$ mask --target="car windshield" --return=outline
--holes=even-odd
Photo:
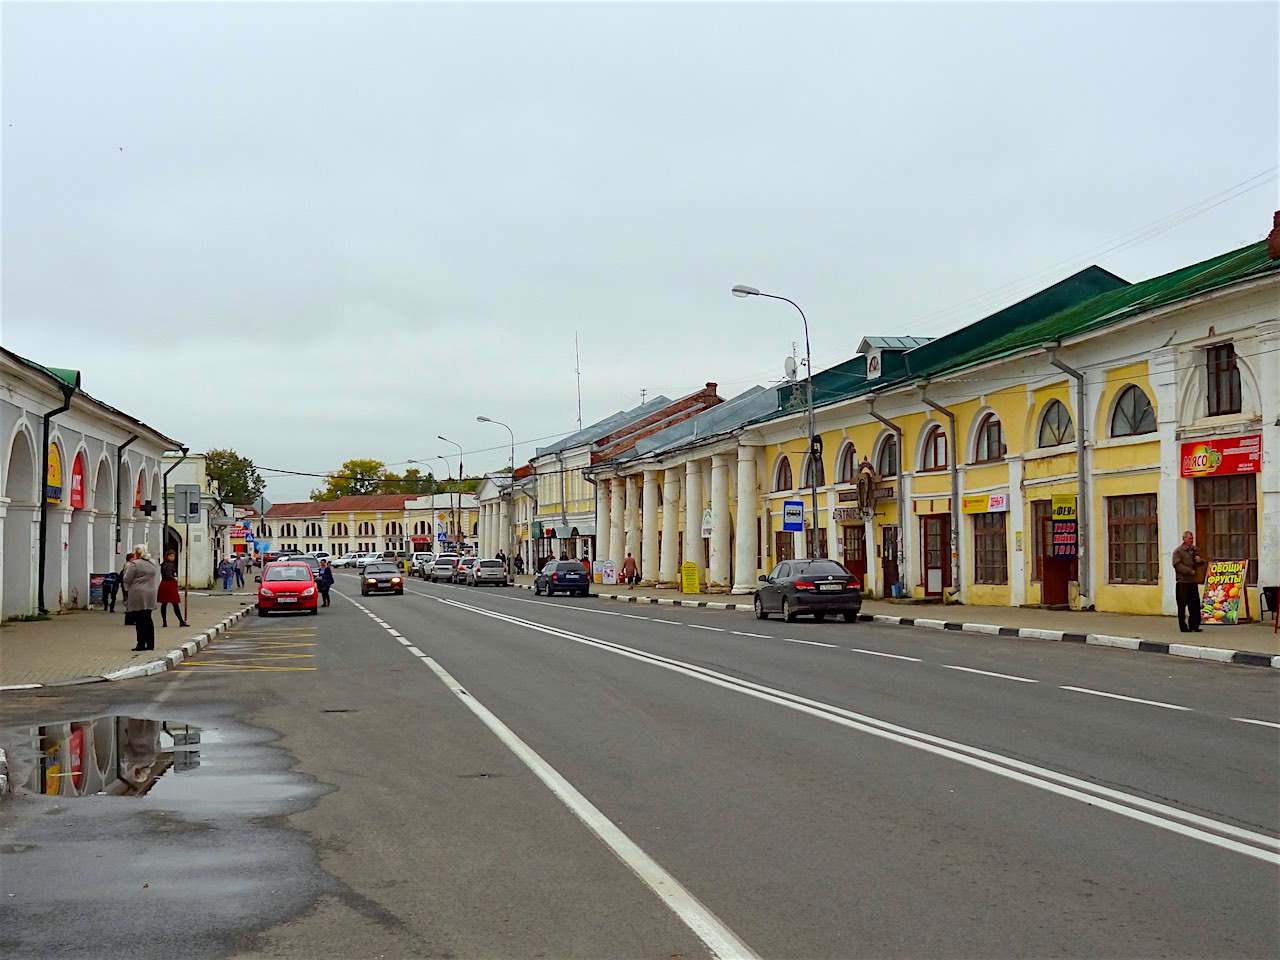
[[[830,560],[820,559],[809,561],[793,561],[793,575],[803,574],[807,576],[848,576],[848,571],[840,563]]]
[[[291,564],[289,565],[275,565],[268,568],[264,580],[269,581],[308,581],[312,579],[310,568],[304,565]]]
[[[371,563],[366,566],[366,572],[371,574],[382,573],[396,573],[396,568],[394,565],[385,563]]]

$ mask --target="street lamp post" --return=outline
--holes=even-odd
[[[454,513],[455,521],[455,528],[459,539],[458,548],[461,554],[462,529],[461,531],[461,483],[463,475],[463,450],[461,445],[438,434],[438,439],[457,447],[459,451],[459,484],[455,501],[456,505]]]
[[[508,521],[506,527],[507,554],[506,561],[509,572],[512,561],[512,553],[514,549],[513,526],[514,500],[514,433],[507,424],[479,414],[476,419],[480,422],[497,424],[507,429],[511,440],[509,467],[510,467],[509,482],[505,492],[508,503]]]
[[[818,475],[816,459],[820,456],[819,440],[816,434],[816,424],[814,410],[813,374],[811,359],[810,341],[806,315],[797,303],[785,297],[763,292],[756,288],[741,284],[733,286],[731,293],[736,297],[743,298],[753,296],[758,296],[785,301],[790,304],[799,312],[803,322],[805,342],[805,365],[807,369],[806,392],[806,426],[809,448],[809,470],[812,510],[813,538],[813,552],[816,553],[818,548]]]

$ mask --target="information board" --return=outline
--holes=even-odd
[[[1246,603],[1247,614],[1247,595],[1245,589],[1248,560],[1215,560],[1208,563],[1201,604],[1201,622],[1206,625],[1234,625],[1239,622],[1240,606],[1243,599]]]

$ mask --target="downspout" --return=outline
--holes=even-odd
[[[599,492],[597,482],[590,473],[588,469],[583,471],[582,475],[585,481],[592,485],[593,489],[593,525],[596,530],[595,539],[593,544],[591,553],[592,567],[595,561],[599,559],[598,551],[599,535],[599,519],[598,514]]]
[[[189,448],[185,446],[179,446],[182,456],[175,464],[165,471],[162,478],[163,512],[162,540],[167,541],[167,535],[169,527],[169,512],[168,479],[171,472],[187,459]],[[160,553],[163,560],[164,548],[163,545]],[[184,544],[184,549],[188,546]]]
[[[868,403],[869,415],[884,425],[894,434],[897,447],[898,471],[896,496],[898,512],[899,538],[901,545],[898,556],[900,575],[899,579],[905,591],[910,582],[910,570],[906,560],[906,547],[908,535],[905,494],[905,486],[903,482],[904,457],[903,440],[903,432],[896,424],[876,412],[874,406],[876,398],[870,397]]]
[[[121,539],[121,503],[120,470],[122,463],[124,450],[139,438],[137,434],[133,434],[123,443],[117,446],[115,474],[116,495],[115,500],[115,535],[116,555],[119,556]]]
[[[948,460],[951,477],[951,547],[952,595],[959,598],[959,602],[963,602],[963,592],[961,588],[961,571],[963,567],[960,558],[961,531],[960,526],[960,500],[956,419],[953,413],[946,408],[927,398],[926,393],[929,385],[927,382],[919,388],[920,398],[922,402],[947,418],[950,427],[949,450]]]
[[[40,527],[38,551],[38,612],[42,615],[48,614],[45,604],[45,575],[47,552],[47,515],[48,499],[47,486],[49,466],[49,440],[51,419],[69,409],[76,388],[69,384],[62,384],[63,402],[61,406],[44,414],[43,421],[42,465],[38,489],[40,500]]]
[[[1050,363],[1076,380],[1076,413],[1075,422],[1077,468],[1077,524],[1078,528],[1077,563],[1078,590],[1082,607],[1087,608],[1092,605],[1090,601],[1090,568],[1091,556],[1089,534],[1089,489],[1088,480],[1089,472],[1085,461],[1086,449],[1086,400],[1084,375],[1058,358],[1056,352],[1058,344],[1046,349]]]

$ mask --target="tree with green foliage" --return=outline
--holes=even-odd
[[[262,496],[266,485],[253,462],[230,449],[212,449],[205,454],[207,476],[215,486],[220,501],[225,504],[251,505]]]
[[[349,459],[342,464],[339,469],[327,475],[324,487],[311,491],[310,499],[314,501],[332,501],[344,496],[377,494],[396,491],[388,488],[391,484],[400,482],[400,478],[388,472],[383,461],[371,459]]]

